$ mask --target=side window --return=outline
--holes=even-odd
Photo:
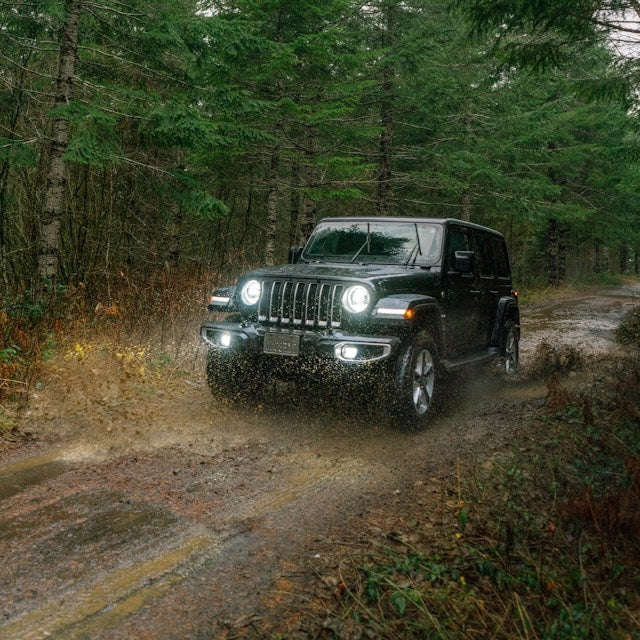
[[[449,269],[453,269],[455,265],[455,251],[470,251],[468,235],[462,229],[456,228],[451,228],[448,235],[447,266]]]
[[[478,272],[481,277],[490,278],[494,276],[494,270],[491,237],[485,234],[479,233],[475,233],[473,239],[474,249],[476,256],[476,263]]]
[[[502,238],[494,237],[492,239],[496,275],[501,278],[510,278],[510,268],[508,256],[505,243]]]

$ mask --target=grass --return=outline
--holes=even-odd
[[[559,284],[550,285],[537,282],[529,284],[518,284],[520,302],[524,305],[536,304],[553,299],[561,299],[575,296],[576,292],[583,292],[622,285],[629,282],[638,282],[637,276],[628,276],[608,272],[600,274],[592,274]]]
[[[136,384],[154,385],[165,377],[171,379],[179,372],[186,372],[202,365],[197,356],[200,343],[198,332],[201,319],[205,317],[204,295],[199,290],[200,282],[194,281],[167,282],[158,296],[154,287],[144,291],[120,291],[117,304],[95,304],[89,300],[83,286],[60,289],[58,297],[46,303],[34,303],[28,291],[11,299],[0,299],[0,443],[20,437],[17,415],[29,402],[33,390],[46,362],[57,357],[89,362],[104,356],[106,365],[114,365],[115,375],[128,377]],[[99,370],[102,363],[94,361],[94,369]]]
[[[386,535],[382,545],[344,560],[340,579],[345,591],[320,637],[332,639],[361,638],[430,638],[441,640],[472,638],[562,640],[603,639],[628,640],[640,638],[640,383],[640,358],[637,354],[624,362],[611,364],[599,374],[598,393],[572,396],[555,381],[544,412],[539,415],[528,434],[509,455],[462,472],[459,486],[441,488],[451,498],[447,512],[438,527],[428,526],[427,519],[414,524],[410,529]]]

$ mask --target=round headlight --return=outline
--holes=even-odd
[[[258,301],[260,297],[261,293],[261,285],[259,281],[255,280],[248,280],[243,286],[241,292],[241,299],[243,303],[247,306],[251,306],[255,305]]]
[[[363,286],[357,284],[346,289],[343,295],[342,300],[344,306],[347,311],[351,313],[361,313],[369,306],[370,300],[370,292]]]

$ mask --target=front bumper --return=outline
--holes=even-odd
[[[335,330],[316,331],[318,332],[263,327],[259,325],[240,323],[225,323],[205,322],[201,327],[200,334],[205,343],[214,349],[239,355],[263,355],[272,357],[317,359],[355,364],[363,364],[387,360],[396,354],[402,341],[397,336],[354,336]]]

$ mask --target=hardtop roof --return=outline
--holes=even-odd
[[[386,216],[382,217],[374,216],[345,216],[343,217],[327,217],[320,220],[318,224],[326,222],[346,222],[350,221],[355,222],[401,222],[424,223],[431,223],[445,225],[458,225],[503,237],[502,233],[488,227],[474,223],[453,218],[434,218],[426,217]]]

